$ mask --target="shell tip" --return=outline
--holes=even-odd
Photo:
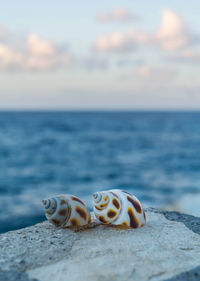
[[[93,193],[92,196],[95,200],[98,196],[98,194],[97,193]]]
[[[49,200],[43,199],[41,202],[44,208],[46,209],[49,205]]]

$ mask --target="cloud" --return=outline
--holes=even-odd
[[[152,33],[150,33],[138,30],[131,30],[127,32],[115,32],[110,35],[102,35],[97,38],[93,45],[94,49],[99,52],[117,52],[129,51],[133,49],[137,46],[145,46],[147,47],[151,45],[156,46],[164,50],[170,51],[174,51],[186,47],[190,42],[190,34],[186,30],[182,18],[176,13],[170,10],[166,9],[162,12],[160,27]]]
[[[71,65],[73,60],[71,55],[65,50],[64,50],[49,40],[43,39],[36,33],[30,33],[26,38],[22,40],[18,39],[18,41],[7,42],[3,41],[0,36],[0,70],[34,70],[38,71],[47,70],[53,69],[59,67],[65,67]]]
[[[110,11],[112,12],[102,12],[97,16],[97,20],[101,23],[113,22],[117,21],[124,22],[129,21],[133,19],[136,19],[136,15],[135,17],[127,8],[122,8],[123,7],[119,8],[114,8]]]
[[[52,69],[58,67],[65,66],[69,66],[72,62],[72,57],[64,50],[63,50],[51,42],[40,38],[37,34],[30,34],[27,38],[26,47],[27,45],[27,63],[24,65],[29,69],[44,70],[48,69]]]
[[[13,50],[9,47],[3,44],[0,44],[0,69],[6,69],[10,67],[13,68],[20,65],[21,67],[21,63],[22,61],[23,55],[18,52]]]
[[[46,40],[41,39],[37,34],[30,34],[27,38],[27,45],[30,51],[33,55],[46,56],[48,56],[55,55],[56,51],[56,49],[51,42],[50,42]]]
[[[169,10],[165,9],[162,14],[161,26],[160,27],[158,31],[156,32],[155,37],[162,48],[168,50],[175,50],[184,47],[188,44],[189,39],[189,35],[185,29],[185,27],[182,18],[177,14],[176,13]]]
[[[135,44],[130,38],[119,32],[115,32],[109,36],[103,36],[105,35],[99,36],[99,37],[93,45],[94,49],[100,52],[118,52],[131,50],[134,48]]]

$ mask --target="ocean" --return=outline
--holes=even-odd
[[[132,193],[138,197],[144,206],[164,206],[186,194],[195,194],[200,192],[200,112],[56,112],[0,112],[0,233],[17,229],[45,220],[42,207],[41,200],[58,194],[71,193],[83,199],[92,210],[91,199],[91,194],[99,190],[114,188],[122,188]]]

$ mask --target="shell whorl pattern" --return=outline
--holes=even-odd
[[[97,192],[92,195],[93,197],[93,201],[96,203],[100,202],[102,198],[102,194],[99,192]]]
[[[56,226],[67,227],[73,227],[86,225],[91,223],[91,216],[89,210],[86,205],[82,200],[75,196],[66,194],[67,195],[60,195],[56,196],[53,198],[42,200],[42,202],[44,209],[46,217],[49,221],[50,222]]]
[[[50,200],[48,199],[46,200],[42,200],[42,203],[45,209],[47,209],[48,208],[50,204]]]
[[[146,218],[145,213],[138,199],[133,195],[125,191],[114,189],[112,190],[99,192],[94,194],[93,197],[94,213],[98,220],[105,224],[121,225],[134,228],[142,227],[146,223]],[[97,195],[98,193],[98,199],[101,194],[101,200],[97,200]]]
[[[102,210],[106,208],[108,206],[109,202],[109,197],[107,196],[107,192],[106,194],[103,190],[103,192],[97,192],[92,195],[93,197],[93,201],[94,207],[98,210]]]
[[[45,214],[48,216],[54,215],[53,214],[56,210],[57,203],[55,199],[53,198],[50,199],[42,200],[42,204],[43,204],[45,210]]]

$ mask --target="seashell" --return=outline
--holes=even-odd
[[[55,225],[55,226],[66,227],[77,227],[87,225],[91,223],[91,217],[89,209],[83,201],[77,197],[69,194],[65,194],[67,195],[59,195],[50,199],[42,200],[42,202],[45,212],[46,217],[49,221],[51,223]]]
[[[128,227],[135,228],[143,227],[146,221],[146,216],[141,204],[137,198],[133,195],[123,190],[115,189],[111,190],[94,193],[93,196],[94,213],[98,220],[104,224],[120,225]]]

